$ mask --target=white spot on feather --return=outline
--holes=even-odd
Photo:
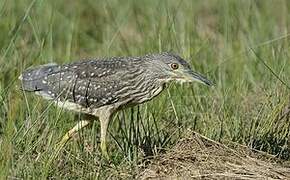
[[[58,107],[59,106],[60,108],[64,108],[65,109],[74,111],[83,113],[92,114],[92,109],[82,107],[81,105],[68,101],[54,101]]]

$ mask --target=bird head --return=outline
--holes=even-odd
[[[173,81],[182,82],[199,82],[206,85],[211,86],[214,84],[203,75],[197,72],[193,71],[189,64],[183,59],[179,56],[172,53],[166,52],[163,53],[150,55],[151,56],[146,58],[151,60],[147,62],[151,63],[150,64],[150,71],[155,74],[155,77],[158,76],[158,79],[162,82],[168,82]]]

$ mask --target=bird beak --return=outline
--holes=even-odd
[[[185,80],[189,82],[193,82],[195,81],[199,82],[208,86],[213,86],[214,84],[203,75],[200,74],[192,71],[190,71],[184,74],[187,74],[184,77]]]

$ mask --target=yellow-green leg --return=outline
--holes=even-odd
[[[91,123],[93,122],[90,120],[83,120],[77,123],[79,124],[76,125],[64,135],[62,139],[59,143],[59,146],[63,147],[71,137],[73,137],[78,131],[87,126]]]
[[[74,136],[78,131],[87,126],[91,123],[92,123],[92,120],[83,120],[77,123],[79,124],[76,125],[64,135],[62,139],[58,144],[56,147],[56,150],[50,158],[49,161],[48,165],[49,164],[58,156],[58,155],[61,150],[65,145],[72,136],[73,138],[73,134]]]
[[[108,126],[108,121],[101,121],[101,135],[100,139],[101,145],[100,144],[101,148],[101,152],[103,156],[107,159],[109,159],[109,157],[107,149],[106,135]]]
[[[101,152],[104,158],[105,157],[108,161],[109,159],[109,157],[107,149],[107,141],[106,139],[108,126],[111,115],[111,113],[110,112],[105,110],[106,111],[102,111],[99,116],[100,123],[101,127],[101,135],[100,139],[101,145],[100,144],[101,148]]]

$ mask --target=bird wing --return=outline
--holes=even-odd
[[[63,66],[55,65],[46,65],[31,69],[23,73],[22,77],[22,81],[24,85],[24,90],[29,91],[37,91],[38,94],[47,99],[56,99],[62,101],[67,101],[75,103],[84,107],[98,108],[99,107],[117,102],[119,99],[117,92],[123,88],[128,83],[121,78],[127,75],[125,74],[130,74],[130,70],[128,62],[122,59],[113,59],[101,60],[90,60],[62,65]]]

